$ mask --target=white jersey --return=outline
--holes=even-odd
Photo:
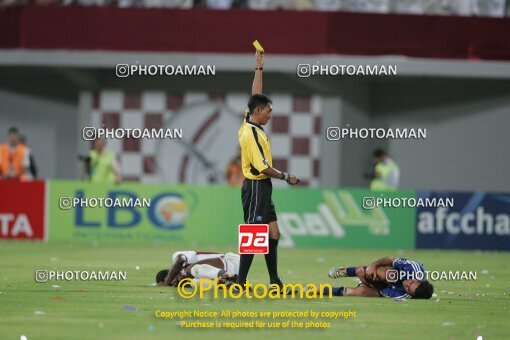
[[[224,254],[212,252],[206,252],[186,251],[178,251],[172,254],[172,264],[175,264],[179,255],[184,255],[185,259],[185,261],[184,265],[193,264],[203,260],[214,258],[220,258],[224,256]]]
[[[217,258],[221,259],[224,265],[223,269],[228,272],[237,274],[239,270],[240,255],[229,252],[225,254],[219,253],[207,252],[185,251],[178,251],[172,254],[172,263],[175,264],[179,255],[185,255],[185,261],[184,265],[193,264],[203,260]]]

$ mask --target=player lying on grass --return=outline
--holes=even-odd
[[[332,290],[332,295],[337,296],[345,296],[382,297],[408,299],[427,299],[431,298],[434,289],[432,284],[425,280],[426,276],[425,270],[423,264],[403,258],[386,257],[373,262],[370,266],[350,267],[339,267],[331,268],[327,275],[332,278],[349,277],[358,277],[362,282],[356,288],[342,287],[334,287]],[[324,290],[324,294],[329,293]]]
[[[229,252],[225,254],[210,252],[182,251],[177,251],[172,256],[172,268],[159,271],[156,276],[156,282],[158,286],[172,286],[177,287],[181,280],[187,278],[194,278],[198,280],[205,278],[213,280],[217,278],[221,280],[236,280],[239,269],[240,255]]]

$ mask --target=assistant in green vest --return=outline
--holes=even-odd
[[[400,171],[398,165],[388,156],[386,152],[380,149],[376,149],[374,153],[375,162],[376,164],[374,170],[374,178],[371,182],[370,189],[376,191],[392,191],[397,189],[399,183]]]
[[[105,141],[102,139],[97,139],[93,141],[93,150],[89,151],[90,163],[90,181],[93,183],[108,183],[112,184],[120,182],[121,178],[119,166],[114,153],[105,148]]]

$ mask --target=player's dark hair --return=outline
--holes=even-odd
[[[430,299],[432,296],[434,291],[434,287],[433,286],[429,281],[426,280],[421,282],[421,284],[417,287],[413,296],[414,299]]]
[[[156,283],[163,282],[164,282],[167,275],[168,275],[169,271],[168,269],[164,269],[164,270],[159,271],[156,276]]]
[[[387,155],[387,153],[382,149],[376,149],[375,151],[374,149],[373,155],[376,159],[377,158]]]
[[[12,133],[18,134],[19,131],[17,127],[10,127],[8,131],[9,134]]]
[[[271,104],[272,102],[266,95],[262,94],[255,94],[250,97],[248,104],[249,114],[253,114],[254,110],[259,107],[264,107],[268,104]]]

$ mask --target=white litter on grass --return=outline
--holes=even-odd
[[[448,292],[448,295],[450,295],[454,294],[454,292]]]
[[[435,302],[439,302],[440,300],[441,299],[436,299]]]
[[[437,297],[437,294],[435,293],[431,295],[433,296],[431,297]]]
[[[140,266],[137,265],[135,268],[137,271],[140,270]]]
[[[38,310],[33,313],[36,315],[44,315],[47,314],[43,311],[40,311]]]
[[[452,326],[455,324],[452,322],[444,322],[443,325],[445,327]]]
[[[483,337],[481,336],[477,336],[477,340],[483,340]]]
[[[153,282],[153,283],[148,284],[148,286],[157,286],[157,283]]]
[[[52,288],[61,288],[61,286],[57,285],[52,285]]]
[[[490,272],[486,269],[482,269],[484,270],[481,270],[481,274],[484,274],[485,275],[489,273]]]
[[[20,338],[20,340],[28,340],[28,339],[25,335],[21,335]]]
[[[402,299],[396,298],[398,299],[394,299],[395,302],[407,302],[407,299]]]

